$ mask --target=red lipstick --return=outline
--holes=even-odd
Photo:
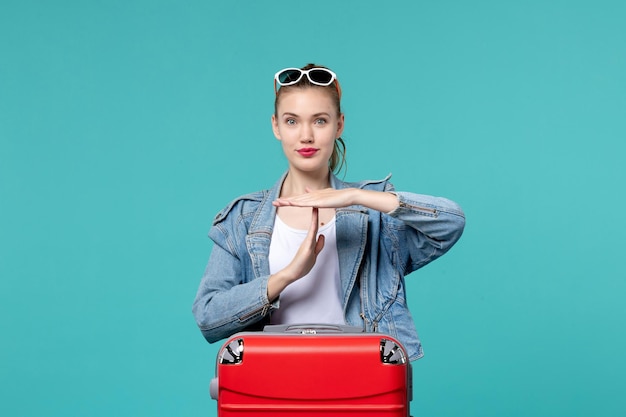
[[[301,155],[308,158],[309,157],[311,157],[317,153],[318,149],[314,148],[302,148],[297,150],[297,152]]]

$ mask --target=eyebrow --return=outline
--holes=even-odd
[[[316,117],[325,116],[330,117],[330,114],[325,112],[321,112],[319,113],[313,114],[312,117]],[[294,113],[289,112],[285,112],[281,115],[284,116],[289,116],[300,117],[300,116]]]

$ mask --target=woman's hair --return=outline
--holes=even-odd
[[[338,116],[341,115],[341,99],[338,86],[338,81],[335,79],[331,85],[327,86],[321,86],[311,83],[307,76],[303,76],[296,84],[285,86],[281,86],[276,93],[275,104],[275,115],[278,116],[278,104],[283,93],[295,89],[317,88],[326,90],[329,94],[336,107]],[[345,143],[341,137],[339,137],[335,140],[333,152],[329,161],[329,167],[332,172],[336,173],[340,172],[343,167],[347,165],[345,156],[346,154],[346,148]],[[307,70],[314,68],[326,68],[326,67],[310,63],[300,69]]]

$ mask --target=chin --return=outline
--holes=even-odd
[[[324,165],[314,164],[308,165],[310,164],[290,164],[290,169],[303,172],[310,173],[314,173],[318,172],[324,175],[328,172],[329,168],[328,163]]]

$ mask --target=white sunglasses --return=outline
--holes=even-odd
[[[327,68],[313,68],[306,70],[295,68],[287,68],[275,73],[274,80],[275,93],[278,94],[278,86],[288,86],[296,84],[306,75],[309,81],[313,84],[321,86],[328,86],[334,83],[341,98],[341,89],[340,89],[336,74]]]

